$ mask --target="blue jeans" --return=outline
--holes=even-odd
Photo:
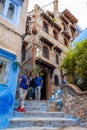
[[[41,87],[39,86],[35,88],[35,96],[36,100],[40,100],[41,96]]]
[[[35,90],[34,88],[30,88],[29,94],[29,98],[32,98],[32,96]]]

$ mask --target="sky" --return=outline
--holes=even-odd
[[[80,28],[85,29],[87,26],[87,0],[58,0],[59,2],[58,1],[59,5],[59,12],[61,12],[65,9],[68,9],[78,20],[78,24],[82,27]],[[32,11],[34,8],[33,8],[35,4],[39,4],[38,5],[43,8],[43,10],[46,10],[53,11],[53,3],[52,2],[55,0],[29,0],[29,3],[28,12]],[[49,5],[50,2],[52,4]],[[45,7],[43,6],[48,5]]]

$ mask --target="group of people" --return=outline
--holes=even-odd
[[[28,98],[31,100],[33,96],[33,94],[35,94],[35,98],[36,100],[40,100],[41,96],[41,90],[43,82],[43,79],[42,78],[38,73],[36,74],[32,77],[31,78],[31,74],[32,73],[28,72],[20,76],[19,77],[19,81],[18,79],[19,83],[19,89],[18,87],[19,93],[19,108],[18,106],[17,111],[26,112],[26,108],[25,110],[24,105],[25,99],[28,93]],[[62,77],[60,83],[60,89],[62,89],[63,85],[66,84],[66,79],[65,81],[64,77]]]
[[[17,111],[26,112],[26,109],[24,107],[24,102],[27,95],[29,89],[29,93],[28,98],[31,99],[32,99],[33,93],[35,93],[35,98],[36,100],[40,100],[41,96],[41,91],[43,80],[42,78],[38,73],[36,74],[32,77],[30,77],[30,73],[28,72],[20,76],[19,77],[19,89],[18,87],[19,93],[19,108],[18,106]]]

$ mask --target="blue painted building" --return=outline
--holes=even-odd
[[[16,55],[13,54],[9,52],[2,49],[0,49],[0,129],[4,128],[2,127],[7,127],[9,120],[9,119],[11,116],[14,103],[15,99],[15,94],[17,81],[18,71],[18,66],[16,60]]]
[[[1,0],[0,3],[0,130],[2,130],[8,126],[9,120],[11,118],[13,110],[13,106],[15,101],[15,97],[16,91],[17,81],[19,70],[19,68],[18,63],[21,62],[21,49],[23,40],[23,36],[25,33],[26,19],[27,15],[28,3],[29,0],[23,1],[25,0]]]

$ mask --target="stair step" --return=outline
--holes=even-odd
[[[31,100],[25,100],[25,105],[26,111],[47,111],[48,107],[48,103],[51,101],[41,100],[35,100],[29,101]],[[19,101],[16,101],[14,106],[14,110],[16,110],[19,105]]]
[[[41,111],[43,112],[36,111],[24,112],[20,112],[14,111],[13,114],[14,117],[63,117],[65,114],[62,112],[47,112]]]
[[[33,106],[25,106],[26,111],[47,111],[48,110],[47,106],[35,106],[37,107]],[[14,107],[14,111],[16,111],[17,107],[15,105]]]
[[[51,103],[50,102],[49,100],[25,100],[25,106],[31,106],[32,105],[36,107],[37,105],[41,106],[42,104],[44,106],[45,104],[45,106],[49,104],[47,103]],[[19,103],[19,100],[16,100],[15,102],[15,106],[16,104],[18,107]]]
[[[57,130],[61,128],[57,128],[45,127],[26,127],[22,128],[9,128],[5,130]]]
[[[25,106],[32,106],[36,107],[39,106],[48,106],[49,104],[55,102],[53,103],[58,102],[60,102],[62,100],[60,99],[55,101],[45,100],[25,100]],[[15,101],[15,106],[18,106],[19,105],[19,101],[17,101],[19,100]]]
[[[69,126],[73,126],[78,124],[78,123],[77,119],[73,119],[63,118],[58,118],[54,117],[56,118],[50,117],[51,118],[45,117],[47,118],[43,117],[37,117],[39,118],[35,117],[13,117],[10,121],[9,127],[11,128],[20,127],[32,127],[36,126],[41,127],[58,127]]]
[[[55,101],[43,100],[33,100],[31,101],[27,100],[26,99],[25,104],[26,111],[46,111],[44,112],[49,111],[56,111],[57,113],[58,109],[57,106],[55,104],[56,102]],[[16,101],[14,107],[14,111],[16,111],[16,109],[17,109],[19,105],[19,101]],[[57,102],[61,101],[62,100],[57,100]],[[59,111],[61,111],[60,108]],[[51,107],[50,108],[50,106],[51,106]]]

